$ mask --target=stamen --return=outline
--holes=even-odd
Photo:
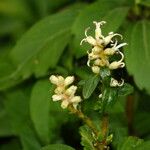
[[[84,44],[83,43],[83,42],[87,42],[87,39],[85,38],[81,40],[80,45]]]
[[[85,29],[85,36],[88,37],[87,33],[90,28],[91,27],[89,27]]]

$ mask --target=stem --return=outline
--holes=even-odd
[[[97,140],[95,144],[95,146],[96,150],[105,150],[107,147],[107,141],[106,141],[108,130],[108,116],[109,115],[105,114],[104,115],[102,118],[102,123],[101,128],[102,132],[101,132],[103,139],[104,140],[100,142]],[[68,109],[74,114],[76,114],[81,120],[82,118],[82,120],[92,131],[95,135],[98,140],[99,133],[99,132],[96,128],[94,124],[90,118],[83,114],[84,113],[80,110],[75,109],[72,105],[69,105]]]
[[[96,136],[98,136],[98,131],[90,118],[84,115],[82,111],[80,110],[75,109],[71,104],[68,108],[70,111],[71,112],[75,114],[81,119],[82,119],[85,124],[89,127]]]

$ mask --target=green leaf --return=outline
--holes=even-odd
[[[32,128],[29,113],[29,97],[27,96],[27,92],[26,94],[21,91],[16,89],[15,91],[9,91],[6,95],[5,105],[8,116],[10,123],[11,129],[12,127],[13,134],[20,138],[22,145],[24,150],[38,150],[40,147],[40,145],[36,137],[33,129]]]
[[[70,29],[76,15],[76,11],[73,11],[72,9],[54,15],[52,16],[47,17],[32,27],[18,42],[11,54],[12,59],[17,66],[16,74],[19,73],[24,78],[28,78],[31,74],[35,74],[36,76],[40,76],[44,75],[47,71],[50,66],[51,68],[55,67],[64,49],[68,43],[70,38]]]
[[[93,138],[91,132],[87,127],[88,126],[84,126],[80,128],[81,139],[81,143],[83,147],[84,145],[84,150],[95,150],[95,149],[93,145]]]
[[[118,96],[125,96],[130,94],[133,93],[134,89],[133,90],[133,86],[129,85],[131,84],[126,83],[125,82],[123,86],[118,88]]]
[[[0,144],[0,150],[20,150],[21,149],[20,145],[20,141],[19,140],[14,138],[15,139],[9,140],[8,140],[6,144],[5,142]]]
[[[41,0],[43,1],[39,0],[33,0],[33,1],[35,5],[37,10],[38,10],[38,14],[43,17],[44,16],[52,12],[65,4],[69,2],[69,0],[54,0],[56,1],[50,0]]]
[[[73,33],[75,36],[73,44],[76,56],[79,57],[80,57],[86,54],[87,50],[91,47],[89,46],[81,46],[79,45],[81,40],[85,37],[84,32],[87,27],[91,26],[92,22],[95,21],[99,21],[103,20],[107,21],[107,25],[104,26],[102,30],[103,33],[108,34],[108,32],[114,31],[114,32],[120,27],[126,16],[128,11],[128,8],[126,7],[119,7],[116,1],[112,2],[111,0],[102,0],[97,2],[96,2],[88,6],[80,13],[75,22],[72,29]]]
[[[139,3],[145,6],[150,7],[150,1],[148,0],[140,0]]]
[[[6,137],[4,136],[8,137],[6,136],[12,136],[13,134],[12,127],[11,129],[10,121],[6,112],[4,111],[0,113],[0,137]]]
[[[116,102],[118,94],[117,91],[117,89],[108,87],[109,88],[106,87],[102,93],[102,97],[99,102],[100,102],[100,106],[99,109],[103,112],[109,108],[113,106],[112,105]]]
[[[148,150],[150,147],[150,141],[146,141],[144,142],[137,147],[136,146],[136,150]]]
[[[99,80],[99,76],[95,75],[90,77],[85,81],[85,84],[83,86],[83,90],[82,94],[83,92],[83,97],[86,99],[90,97],[94,91],[97,86],[100,79]]]
[[[46,146],[41,149],[42,150],[75,150],[75,149],[69,146],[61,144],[53,144]]]
[[[150,118],[149,120],[150,116],[150,113],[148,112],[142,112],[141,110],[138,112],[136,112],[136,115],[134,119],[134,127],[137,132],[140,136],[143,136],[149,133],[150,133],[150,128],[149,123],[150,125]]]
[[[31,95],[30,108],[31,118],[35,127],[36,130],[39,137],[42,142],[47,144],[48,143],[58,135],[58,130],[61,125],[66,121],[67,117],[65,117],[63,111],[60,106],[60,103],[54,102],[53,102],[51,98],[53,94],[53,90],[52,85],[48,80],[40,80],[42,81],[38,81],[34,86]]]
[[[7,16],[13,17],[17,17],[18,18],[19,16],[19,19],[25,19],[26,17],[30,17],[31,13],[30,15],[30,11],[29,8],[24,0],[1,0],[0,3],[0,13]]]
[[[136,149],[138,146],[139,145],[144,141],[135,137],[129,137],[127,138],[123,141],[124,142],[120,144],[118,148],[118,150],[135,150],[133,149],[137,150]]]
[[[126,39],[128,40],[128,44],[130,44],[126,47],[125,54],[125,58],[127,69],[132,76],[133,74],[134,80],[135,82],[140,89],[146,89],[149,94],[150,92],[150,83],[149,85],[150,80],[149,75],[150,77],[150,69],[149,71],[150,65],[150,60],[149,62],[150,56],[150,50],[149,52],[150,46],[149,42],[150,36],[150,22],[146,21],[140,21],[135,24],[134,27],[127,28]]]
[[[54,68],[59,60],[60,57],[63,52],[64,49],[68,43],[69,42],[71,33],[70,34],[70,29],[79,9],[79,6],[78,9],[74,5],[74,7],[66,9],[65,11],[47,17],[36,24],[26,33],[23,36],[17,43],[17,44],[14,48],[11,53],[11,58],[13,63],[16,67],[13,71],[0,79],[0,89],[3,89],[9,87],[9,83],[11,82],[10,87],[11,85],[16,83],[11,81],[22,80],[27,79],[29,76],[33,74],[37,76],[37,77],[42,76],[46,74],[49,68]]]

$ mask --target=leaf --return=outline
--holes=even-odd
[[[131,84],[126,83],[125,82],[123,86],[118,88],[118,96],[125,96],[130,94],[133,93],[134,89],[133,90],[133,86],[129,85]]]
[[[31,94],[30,109],[31,118],[35,127],[36,130],[39,137],[42,142],[47,144],[48,143],[58,135],[57,130],[58,132],[59,127],[66,121],[67,117],[65,117],[63,111],[60,106],[59,102],[53,102],[51,98],[53,94],[53,91],[52,84],[50,84],[48,80],[40,80],[42,81],[38,81],[34,86]]]
[[[0,137],[4,137],[11,136],[13,135],[12,128],[11,129],[9,118],[6,112],[4,111],[0,113]]]
[[[24,19],[31,16],[29,8],[24,0],[1,0],[0,3],[0,13],[4,15],[12,17],[16,17],[20,19]]]
[[[116,1],[112,2],[111,0],[102,0],[100,1],[99,1],[87,6],[85,9],[83,9],[75,21],[74,25],[73,26],[72,31],[75,36],[73,44],[76,56],[79,57],[80,57],[86,54],[87,50],[90,49],[90,46],[81,46],[79,45],[81,40],[85,37],[84,32],[87,27],[91,26],[92,22],[95,21],[99,21],[104,20],[108,22],[104,27],[102,30],[103,33],[103,31],[108,34],[108,32],[115,31],[120,27],[125,18],[127,14],[128,8],[126,7],[119,7]]]
[[[26,94],[21,91],[16,89],[15,91],[9,91],[6,95],[5,105],[8,116],[10,123],[11,129],[12,127],[13,134],[20,138],[22,145],[24,150],[38,150],[40,147],[40,145],[36,137],[33,129],[32,128],[29,115],[29,97],[27,96],[27,92]]]
[[[41,149],[42,150],[75,150],[75,149],[69,146],[61,144],[53,144],[46,146]]]
[[[126,39],[128,39],[128,41],[129,45],[126,47],[125,54],[125,58],[127,69],[132,76],[133,74],[134,80],[135,82],[140,89],[146,89],[149,94],[150,92],[150,83],[149,85],[150,80],[149,75],[150,77],[150,69],[149,71],[150,65],[150,60],[149,62],[150,56],[150,50],[149,52],[150,46],[149,42],[150,36],[150,22],[146,21],[140,21],[135,24],[133,28],[132,27],[128,29],[127,30]]]
[[[150,1],[148,0],[141,0],[139,3],[145,6],[150,7]]]
[[[33,0],[33,1],[35,5],[37,10],[38,10],[38,14],[42,17],[48,15],[46,14],[50,13],[54,11],[65,4],[69,2],[69,0],[54,0],[56,1],[50,0],[41,0],[43,1],[39,0]]]
[[[126,138],[117,150],[135,150],[133,149],[137,150],[136,149],[138,146],[139,145],[143,142],[142,140],[135,137],[131,137],[131,136],[127,138]]]
[[[8,83],[17,80],[22,80],[26,79],[31,75],[33,74],[37,76],[37,77],[42,76],[46,74],[49,68],[54,68],[59,60],[60,57],[64,49],[68,43],[69,42],[71,33],[70,34],[70,29],[79,9],[79,6],[78,9],[75,6],[71,8],[59,13],[47,17],[36,24],[26,33],[23,36],[17,43],[17,44],[14,48],[11,53],[11,58],[13,63],[16,67],[13,71],[0,79],[0,89],[3,89],[9,87]],[[12,83],[15,84],[15,82]],[[9,85],[12,86],[12,84]]]
[[[137,147],[136,150],[148,150],[150,147],[150,141],[146,141],[144,142]]]
[[[143,136],[150,133],[150,128],[149,123],[150,125],[150,118],[149,120],[150,116],[150,113],[148,112],[142,112],[141,109],[138,113],[137,111],[136,114],[134,121],[134,127],[137,132],[140,136]]]
[[[14,138],[14,139],[6,141],[8,142],[6,143],[1,143],[0,146],[0,150],[20,150],[21,149],[20,145],[20,141],[19,140]]]
[[[100,79],[99,80],[99,76],[95,75],[90,77],[85,81],[85,85],[84,83],[83,88],[82,94],[83,92],[83,97],[86,99],[90,97],[94,91],[97,86]]]
[[[93,145],[93,138],[90,130],[85,126],[84,126],[80,128],[81,139],[81,143],[83,147],[84,145],[84,150],[95,150],[94,146]]]
[[[103,113],[105,110],[106,109],[110,109],[108,108],[112,107],[112,105],[114,105],[117,99],[118,93],[117,94],[117,89],[108,87],[109,88],[106,87],[102,93],[102,97],[100,103],[101,104],[99,109],[102,110]]]

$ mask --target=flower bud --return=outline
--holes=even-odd
[[[65,86],[67,86],[71,84],[71,82],[72,84],[74,80],[74,76],[69,76],[65,78]]]
[[[61,104],[61,107],[64,109],[68,107],[69,103],[69,101],[67,100],[63,100]]]
[[[58,79],[55,75],[51,75],[49,79],[51,83],[57,85],[58,83]]]
[[[104,50],[104,54],[109,55],[114,55],[115,51],[113,48],[107,48]]]
[[[99,74],[100,70],[100,67],[96,66],[93,66],[92,69],[93,73]]]
[[[70,96],[70,95],[74,95],[77,89],[77,86],[71,85],[73,86],[71,86],[66,90],[65,94],[66,94]]]
[[[126,65],[125,64],[124,62],[117,61],[112,62],[109,66],[109,69],[114,70],[115,69],[122,68]]]
[[[60,95],[53,95],[52,97],[53,101],[58,101],[62,99],[62,96]]]

